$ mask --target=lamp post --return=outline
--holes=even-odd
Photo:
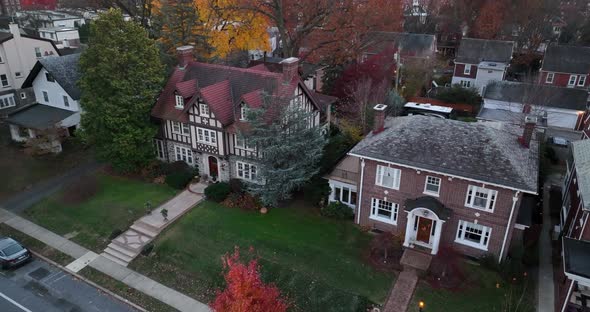
[[[425,303],[423,301],[419,301],[418,308],[419,306],[419,311],[422,312],[425,306]]]

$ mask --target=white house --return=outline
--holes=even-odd
[[[0,115],[4,115],[20,106],[32,103],[34,99],[31,91],[22,87],[26,77],[27,77],[37,61],[47,56],[56,56],[60,54],[55,44],[50,40],[21,34],[18,25],[10,23],[9,28],[10,32],[0,32]]]
[[[26,21],[26,17],[30,17],[35,20],[39,21],[39,22],[43,28],[60,27],[64,27],[77,28],[86,23],[84,18],[82,16],[78,16],[63,12],[54,11],[48,10],[40,10],[36,11],[25,11],[17,12],[17,17]]]
[[[49,28],[40,28],[38,31],[40,36],[43,38],[49,39],[55,42],[58,48],[79,47],[80,43],[80,38],[78,30],[76,28],[68,27],[53,27]]]
[[[44,58],[38,61],[24,83],[22,87],[33,88],[36,103],[22,108],[9,115],[7,122],[10,126],[11,136],[14,141],[21,142],[26,141],[50,130],[56,129],[66,136],[70,136],[80,123],[80,91],[76,85],[79,75],[78,65],[80,54],[74,54],[65,56]],[[51,152],[61,152],[61,143],[59,138],[55,138],[51,143]]]

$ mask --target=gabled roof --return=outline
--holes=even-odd
[[[274,94],[292,94],[293,90],[299,85],[309,94],[310,94],[298,76],[288,83],[284,82],[283,74],[254,68],[240,68],[192,61],[184,68],[176,67],[159,97],[156,104],[152,110],[152,117],[187,122],[188,118],[186,111],[188,107],[184,110],[176,109],[174,94],[180,88],[186,100],[186,104],[200,96],[209,105],[210,109],[224,126],[229,126],[235,121],[239,104],[243,101],[251,105],[262,104],[261,93]],[[318,106],[314,98],[310,95],[313,104]]]
[[[386,119],[386,130],[376,134],[371,133],[352,149],[349,155],[372,158],[397,164],[441,173],[519,190],[529,193],[537,193],[538,161],[539,163],[538,142],[533,140],[529,148],[522,147],[517,139],[522,133],[522,129],[505,125],[493,125],[486,123],[472,123],[425,116],[416,115]]]
[[[463,38],[460,43],[459,49],[456,56],[455,62],[471,64],[478,64],[483,61],[488,61],[505,63],[509,63],[512,57],[514,45],[514,41],[484,40],[485,39]]]
[[[51,128],[61,121],[75,113],[75,112],[54,107],[48,105],[34,104],[10,114],[7,120],[8,123],[28,128],[43,130]]]
[[[61,55],[59,50],[55,44],[56,43],[52,40],[35,36],[31,35],[21,34],[21,37],[31,39],[42,41],[45,41],[51,43],[58,55]],[[13,39],[13,35],[12,34],[8,32],[0,31],[0,44],[1,44],[9,40]]]
[[[395,32],[380,32],[378,31],[369,33],[363,40],[363,45],[369,53],[377,53],[385,49],[389,45],[393,44],[396,48],[400,48],[403,54],[409,54],[417,56],[429,56],[435,53],[436,36],[429,34],[403,33]]]
[[[484,99],[489,99],[507,102],[536,105],[539,106],[574,110],[581,111],[585,111],[588,103],[588,95],[587,91],[580,89],[559,87],[546,85],[532,84],[512,82],[494,82],[486,86],[484,93]]]
[[[43,68],[51,74],[55,80],[68,94],[73,100],[79,100],[81,95],[80,89],[78,88],[77,83],[81,76],[78,65],[79,63],[80,54],[69,54],[71,55],[48,57],[42,58],[37,62],[27,77],[22,87],[25,88],[32,87],[33,82],[41,70]]]
[[[572,142],[571,146],[575,169],[578,182],[578,189],[584,205],[583,208],[590,211],[590,140],[580,140]]]
[[[563,45],[550,45],[547,49],[543,60],[542,69],[544,71],[568,73],[581,74],[590,74],[590,47],[565,46]]]

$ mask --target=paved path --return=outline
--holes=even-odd
[[[101,255],[119,264],[126,266],[135,258],[139,255],[145,245],[154,240],[159,233],[203,200],[203,194],[206,184],[196,183],[188,188],[154,210],[148,215],[144,216],[138,220],[124,233],[112,240],[112,241]],[[165,208],[168,212],[168,216],[165,220],[161,213]]]
[[[394,286],[384,307],[382,311],[385,312],[406,312],[409,304],[411,300],[418,281],[418,277],[415,269],[407,268],[399,274]]]
[[[153,280],[108,259],[102,256],[98,256],[87,265],[122,282],[127,285],[163,302],[182,312],[209,312],[211,311],[207,305],[159,283]],[[0,208],[0,223],[4,223],[13,228],[38,240],[76,259],[83,257],[88,257],[89,250],[23,218],[13,213]]]
[[[21,212],[38,202],[55,193],[65,185],[75,180],[80,177],[85,175],[98,169],[101,165],[94,161],[76,167],[65,173],[36,184],[31,188],[18,193],[15,195],[0,203],[0,207],[15,212]]]
[[[548,177],[543,188],[543,221],[541,233],[539,241],[539,258],[540,260],[538,274],[538,296],[537,312],[554,312],[555,302],[554,281],[552,259],[552,249],[551,234],[553,230],[553,226],[550,213],[550,198],[549,200],[550,186],[553,184],[561,185],[561,175],[553,175]]]

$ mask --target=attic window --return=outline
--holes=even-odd
[[[209,117],[210,113],[208,105],[203,103],[200,103],[199,107],[200,115],[205,117]]]
[[[239,119],[243,121],[246,120],[247,110],[247,106],[244,104],[242,104],[240,108],[240,117]]]
[[[184,107],[184,100],[182,96],[181,95],[177,95],[175,96],[176,102],[175,107],[178,108],[183,109]]]

